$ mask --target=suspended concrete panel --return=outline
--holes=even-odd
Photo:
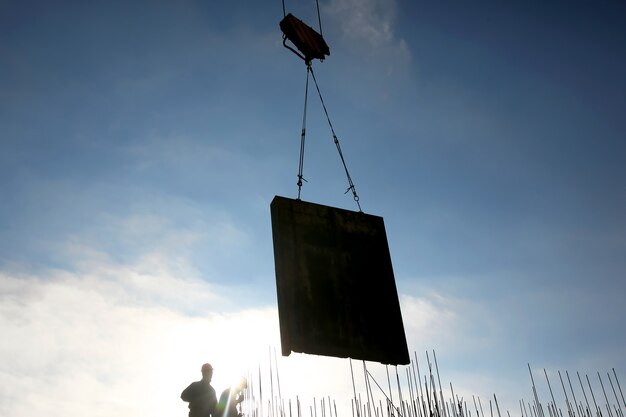
[[[284,356],[297,352],[374,361],[386,364],[409,364],[409,356],[384,224],[381,217],[275,196],[271,204],[271,214],[282,352]]]

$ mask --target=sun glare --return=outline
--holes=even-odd
[[[188,406],[179,398],[181,391],[192,382],[201,379],[200,369],[203,363],[210,363],[214,369],[212,384],[218,398],[224,390],[240,383],[243,377],[248,380],[248,394],[255,396],[244,404],[245,408],[255,403],[266,409],[269,402],[276,405],[284,402],[287,408],[290,402],[295,407],[297,398],[307,410],[315,399],[327,398],[331,394],[336,396],[338,409],[346,410],[350,406],[351,390],[350,368],[348,360],[293,353],[288,357],[281,356],[277,314],[275,309],[242,311],[233,315],[219,315],[172,321],[167,337],[167,342],[152,352],[154,363],[162,364],[149,377],[154,385],[153,393],[161,399],[152,411],[154,416],[185,415]]]

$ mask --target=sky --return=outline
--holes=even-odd
[[[0,414],[7,416],[183,416],[188,412],[179,392],[200,376],[201,363],[212,362],[217,392],[242,376],[277,373],[284,398],[336,398],[340,411],[349,408],[352,385],[349,360],[298,354],[281,357],[269,205],[275,194],[295,199],[306,71],[303,62],[283,46],[278,23],[283,16],[281,2],[160,1],[48,2],[0,0]],[[481,396],[485,405],[496,393],[500,407],[520,416],[518,400],[532,401],[529,363],[537,381],[544,373],[617,374],[623,387],[626,382],[626,6],[621,2],[432,2],[393,0],[320,0],[320,18],[331,56],[312,65],[364,211],[384,218],[409,349],[426,366],[425,352],[436,353],[444,391],[451,382],[458,397]],[[319,99],[309,94],[303,200],[356,211]],[[314,1],[285,0],[285,9],[318,29]],[[385,381],[383,365],[369,363],[372,374]],[[537,388],[547,401],[545,384]]]

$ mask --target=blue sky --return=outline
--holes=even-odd
[[[279,343],[269,209],[273,195],[295,197],[305,66],[280,44],[281,2],[58,2],[4,2],[0,5],[0,321],[8,341],[0,350],[0,389],[0,414],[21,417],[22,406],[36,400],[35,411],[68,416],[83,414],[97,401],[101,415],[161,415],[186,412],[177,393],[199,375],[199,364],[211,360],[222,375],[239,373],[243,356],[251,364]],[[594,374],[614,369],[625,380],[626,209],[626,7],[618,2],[547,2],[514,5],[491,2],[414,2],[390,0],[321,0],[322,27],[332,55],[314,68],[365,212],[384,216],[410,351],[436,350],[443,378],[461,392],[486,396],[495,393],[513,411],[519,399],[531,397],[526,366]],[[355,210],[319,101],[310,95],[303,200]],[[301,376],[305,369],[337,369],[332,359],[291,357],[278,360]],[[316,27],[314,1],[286,1],[287,10]],[[301,390],[341,392],[345,388],[313,376]],[[80,402],[69,400],[77,382],[85,391]],[[42,391],[36,380],[43,378],[51,389]],[[218,388],[227,382],[215,371]],[[154,377],[156,363],[166,374]]]

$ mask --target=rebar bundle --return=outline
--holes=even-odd
[[[341,417],[486,417],[480,396],[472,395],[470,406],[467,399],[455,395],[453,384],[449,383],[450,393],[443,392],[436,355],[433,350],[432,357],[426,352],[425,374],[421,374],[417,354],[401,373],[395,365],[395,388],[387,366],[375,364],[371,366],[385,366],[388,385],[384,388],[374,377],[363,360],[363,393],[356,390],[354,369],[350,359],[350,371],[352,379],[353,395],[351,399],[341,398],[339,403],[349,404],[352,416],[341,413]],[[598,371],[592,378],[594,382],[585,374],[585,384],[577,371],[579,385],[573,384],[568,371],[552,373],[553,378],[558,375],[562,396],[559,401],[556,396],[547,370],[543,369],[550,399],[544,401],[536,384],[533,372],[529,363],[528,367],[531,383],[531,400],[519,399],[519,410],[512,411],[522,417],[624,417],[623,411],[626,405],[617,372],[612,367],[612,373],[607,372],[605,379]],[[256,375],[248,375],[249,386],[241,410],[244,417],[340,417],[337,411],[337,400],[331,397],[313,398],[310,404],[304,405],[300,397],[284,399],[281,393],[275,352],[273,361],[270,353],[269,377],[264,375],[270,382],[270,398],[263,398],[261,367]],[[497,397],[493,393],[493,398],[489,398],[489,417],[503,417]],[[507,417],[512,417],[511,412],[506,410]],[[277,396],[273,383],[277,384]]]

